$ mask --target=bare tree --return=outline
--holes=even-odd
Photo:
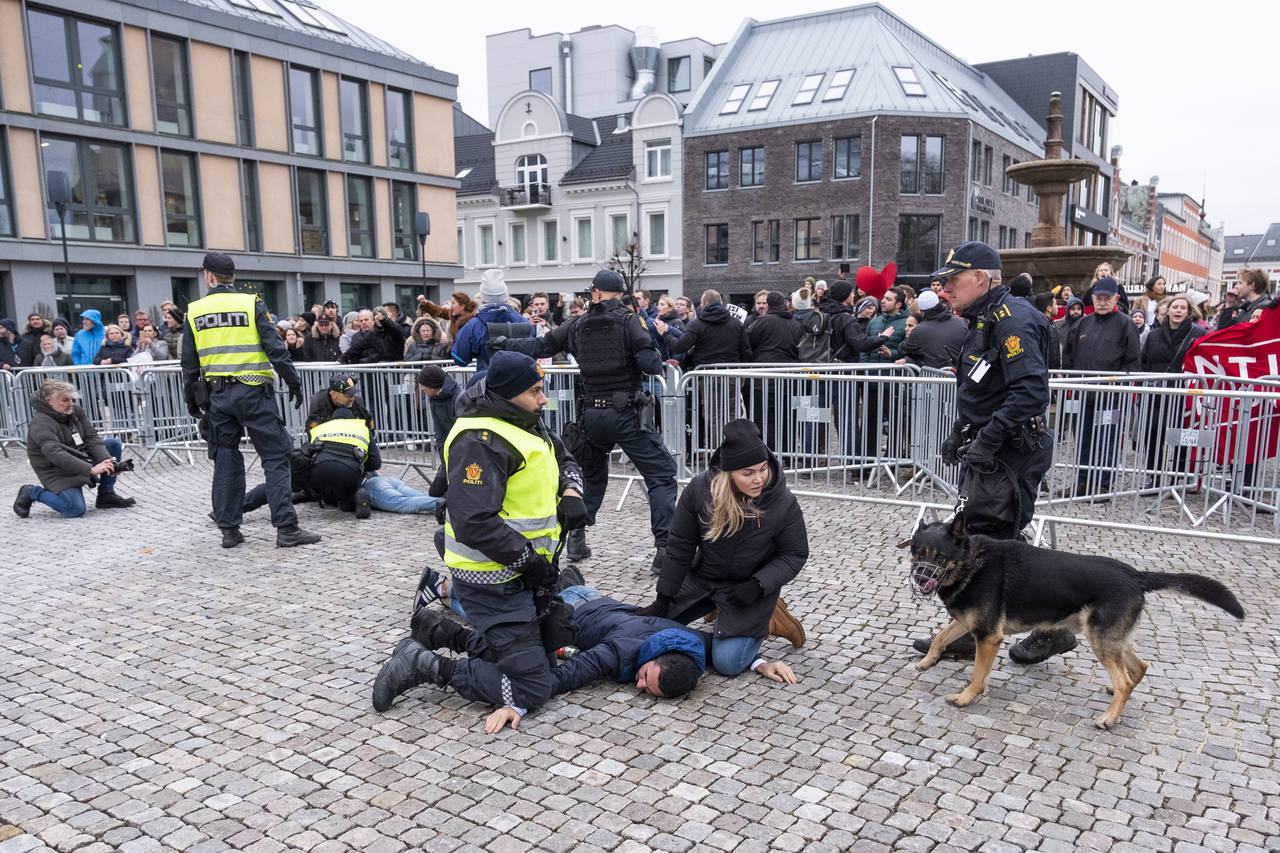
[[[621,248],[615,248],[608,262],[609,269],[618,272],[623,278],[628,291],[634,293],[647,269],[647,265],[642,257],[638,241],[634,239]]]

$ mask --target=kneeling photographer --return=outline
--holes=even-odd
[[[136,501],[132,498],[122,498],[115,493],[116,472],[132,469],[132,459],[121,465],[122,443],[116,438],[100,438],[89,419],[77,402],[77,390],[72,384],[59,381],[45,381],[31,399],[33,414],[26,438],[28,459],[42,485],[22,485],[13,506],[18,517],[28,518],[33,501],[43,503],[66,518],[82,517],[87,510],[82,487],[97,485],[98,492],[95,504],[98,509],[132,507]]]

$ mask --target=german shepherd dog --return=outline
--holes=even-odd
[[[911,548],[911,585],[918,596],[938,595],[953,621],[934,637],[927,655],[915,665],[919,671],[932,667],[949,644],[970,631],[977,645],[971,681],[962,692],[945,697],[948,702],[962,708],[982,694],[1004,634],[1062,626],[1086,634],[1092,650],[1111,678],[1112,702],[1095,724],[1104,729],[1115,724],[1131,693],[1147,671],[1148,664],[1139,658],[1129,639],[1144,607],[1144,593],[1167,589],[1196,597],[1242,620],[1245,612],[1236,598],[1221,582],[1200,575],[1141,571],[1111,558],[1066,553],[1037,547],[1021,542],[966,534],[963,514],[952,521],[919,526],[910,539],[898,545]]]

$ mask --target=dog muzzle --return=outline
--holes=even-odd
[[[912,562],[908,578],[908,583],[914,598],[921,600],[933,597],[941,585],[941,581],[947,572],[946,568],[935,563],[924,561]]]

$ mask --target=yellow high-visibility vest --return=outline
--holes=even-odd
[[[188,324],[197,353],[202,375],[206,377],[233,377],[246,384],[260,384],[272,380],[272,367],[261,343],[255,321],[255,305],[257,298],[254,294],[234,292],[216,292],[208,295],[188,307]]]
[[[367,423],[361,418],[340,418],[329,420],[316,425],[308,431],[309,441],[334,442],[351,446],[361,450],[362,458],[368,455],[371,437]]]
[[[559,480],[559,468],[552,444],[537,435],[501,419],[489,417],[459,417],[447,438],[443,456],[448,467],[452,442],[463,432],[480,429],[489,431],[505,439],[524,457],[524,465],[507,479],[504,501],[499,514],[505,524],[530,542],[537,551],[551,561],[560,538],[560,528],[557,518],[557,495]],[[453,569],[475,572],[492,572],[507,568],[479,551],[456,541],[451,519],[446,519],[444,563]],[[474,463],[465,473],[478,481],[491,474]]]

